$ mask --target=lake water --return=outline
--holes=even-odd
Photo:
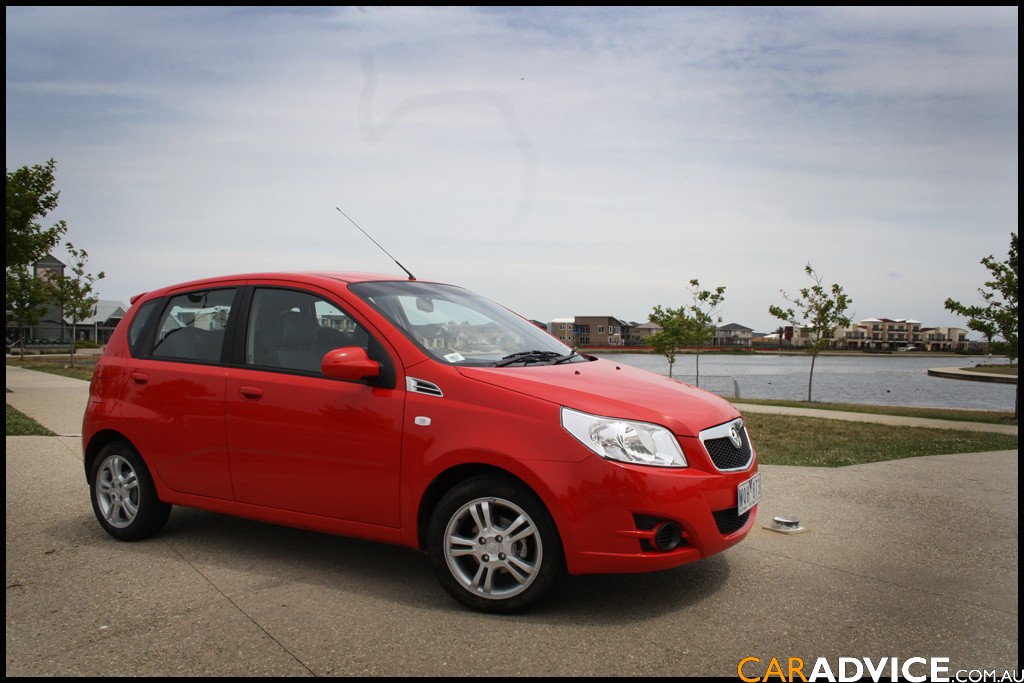
[[[812,397],[814,401],[864,404],[983,409],[1013,411],[1016,385],[959,380],[928,376],[927,369],[940,367],[965,367],[992,362],[1005,362],[1005,358],[991,361],[986,357],[955,356],[927,357],[917,356],[862,354],[864,355],[818,356],[814,371]],[[741,355],[706,353],[699,356],[701,387],[727,397],[796,400],[806,400],[811,358],[804,355]],[[662,355],[615,353],[594,355],[668,376],[668,362]],[[676,358],[672,377],[694,384],[696,354],[680,354]]]

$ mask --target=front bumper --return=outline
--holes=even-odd
[[[747,469],[731,472],[718,472],[705,457],[692,458],[693,449],[687,449],[691,467],[674,469],[628,465],[593,457],[575,465],[583,469],[582,484],[559,495],[562,509],[569,514],[559,522],[568,570],[572,574],[648,572],[672,568],[719,553],[741,541],[753,526],[758,506],[737,515],[737,488],[757,473],[756,459]],[[658,534],[666,530],[665,523],[677,525],[681,536],[677,545],[668,549]]]

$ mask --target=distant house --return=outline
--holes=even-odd
[[[78,322],[73,331],[71,321],[62,316],[62,311],[55,301],[47,307],[38,324],[21,329],[8,311],[6,318],[5,333],[8,338],[14,340],[23,338],[28,342],[35,341],[44,342],[65,342],[70,340],[72,333],[77,341],[89,340],[104,344],[108,341],[113,330],[126,313],[129,306],[121,301],[100,300],[95,307],[93,316]],[[48,282],[53,281],[63,276],[67,265],[49,254],[33,266],[33,273],[35,277]]]
[[[647,341],[650,336],[663,330],[660,325],[650,322],[637,325],[634,329],[637,339],[637,344],[646,346],[650,344]]]
[[[877,351],[917,350],[936,351],[978,351],[978,344],[967,339],[967,330],[951,327],[925,327],[921,322],[911,319],[868,318],[836,330],[832,340],[832,348]],[[653,323],[628,322],[612,316],[578,316],[552,319],[545,327],[550,334],[569,346],[649,346],[648,338],[655,333],[661,331],[661,327]],[[756,331],[739,323],[730,323],[716,327],[711,344],[717,347],[784,347],[803,348],[816,337],[807,326],[789,325],[770,333]]]
[[[735,323],[731,323],[717,327],[714,333],[712,343],[715,346],[737,346],[748,347],[752,346],[754,329]]]
[[[578,346],[625,346],[625,341],[632,333],[632,329],[629,324],[610,316],[576,316],[574,320],[574,335]]]
[[[18,329],[18,322],[12,318],[10,310],[6,316],[5,331],[7,339],[16,340],[20,339],[46,341],[59,341],[64,338],[65,327],[60,308],[54,304],[47,307],[36,325]],[[63,276],[66,266],[63,262],[49,254],[33,265],[33,275],[38,279],[48,282],[52,282]]]
[[[75,339],[79,341],[86,340],[92,341],[102,344],[107,344],[114,329],[127,312],[128,306],[122,302],[110,300],[100,300],[97,304],[91,317],[81,321],[75,326]],[[71,321],[66,321],[69,327]]]
[[[572,346],[575,344],[573,331],[575,322],[574,318],[568,318],[564,317],[553,319],[548,323],[547,330],[550,334],[566,345]]]

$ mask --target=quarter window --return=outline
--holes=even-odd
[[[139,347],[141,340],[143,330],[157,309],[160,299],[155,299],[144,303],[134,315],[128,329],[128,337],[129,347],[133,356],[138,356],[141,350]]]

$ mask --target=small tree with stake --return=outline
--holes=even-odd
[[[694,346],[696,350],[696,384],[699,385],[699,363],[700,347],[711,342],[713,338],[716,324],[722,320],[716,314],[724,300],[725,287],[718,287],[713,292],[709,290],[701,290],[699,280],[693,279],[689,282],[692,302],[689,306],[663,309],[660,305],[655,307],[649,317],[650,322],[658,325],[663,329],[647,338],[655,350],[669,360],[669,377],[671,377],[677,349],[681,346]]]
[[[807,330],[809,335],[805,348],[812,358],[808,384],[807,402],[812,402],[812,392],[813,374],[816,357],[821,351],[831,345],[835,331],[850,324],[850,320],[846,313],[852,300],[837,283],[827,287],[823,284],[823,280],[808,262],[804,270],[814,283],[811,287],[801,289],[799,297],[790,297],[782,290],[783,297],[792,305],[786,309],[773,305],[769,307],[770,314],[776,318]]]
[[[649,317],[651,323],[658,325],[661,329],[648,337],[647,341],[652,345],[656,352],[666,357],[669,365],[669,377],[673,377],[673,368],[678,349],[689,335],[689,328],[693,321],[686,314],[685,308],[681,307],[677,309],[669,308],[663,309],[660,305],[655,307]]]
[[[75,340],[77,324],[95,314],[97,304],[99,300],[98,295],[93,293],[95,281],[105,278],[105,274],[101,272],[95,276],[85,271],[88,255],[84,249],[77,249],[69,241],[65,246],[71,258],[71,266],[72,275],[63,275],[58,280],[56,288],[56,298],[63,311],[63,317],[70,321],[72,326],[70,348],[71,366],[75,366]]]

